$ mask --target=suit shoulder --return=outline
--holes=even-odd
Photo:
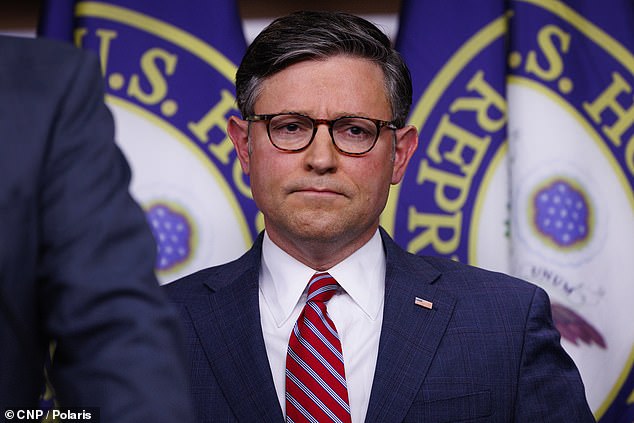
[[[408,274],[420,276],[420,279],[430,282],[443,289],[461,295],[465,292],[479,292],[487,295],[502,290],[514,289],[526,296],[531,296],[540,288],[531,283],[504,273],[488,270],[441,257],[416,255],[408,252],[394,242],[383,230],[382,232],[383,239],[389,263],[399,270]]]
[[[423,260],[441,273],[443,278],[452,280],[452,284],[460,286],[467,285],[471,287],[478,286],[482,286],[491,289],[515,289],[526,292],[531,295],[537,289],[542,290],[539,287],[525,280],[500,272],[477,267],[445,258],[429,256],[418,257]]]
[[[259,271],[258,263],[253,253],[249,251],[239,258],[230,262],[202,269],[162,286],[162,288],[171,299],[178,302],[179,300],[183,301],[192,296],[198,295],[209,290],[221,289],[246,272],[254,270]]]
[[[0,35],[0,48],[3,52],[0,63],[11,62],[17,59],[28,61],[33,60],[34,62],[51,61],[65,61],[74,57],[78,59],[89,57],[94,57],[93,53],[76,47],[71,44],[61,41],[43,38],[37,38],[17,37],[4,35]]]
[[[74,73],[86,69],[99,73],[98,57],[93,52],[80,49],[68,43],[42,38],[35,38],[0,36],[0,50],[2,54],[0,58],[0,66],[7,74],[13,74],[22,79],[38,77],[51,79],[51,74],[69,75],[72,79]],[[29,73],[33,76],[25,76]]]
[[[213,277],[213,275],[217,273],[218,267],[222,267],[224,265],[220,265],[199,270],[195,272],[182,277],[173,281],[169,282],[161,287],[171,298],[185,297],[194,294],[203,287],[203,283]]]
[[[531,314],[550,320],[550,298],[544,289],[532,283],[510,275],[469,265],[444,258],[426,256],[419,258],[438,271],[438,276],[432,283],[437,289],[450,295],[457,300],[457,314],[478,312],[483,319],[487,319],[493,315],[502,316],[507,323],[513,321],[522,326]],[[498,310],[492,314],[480,312],[483,310]],[[490,325],[494,326],[495,322],[491,320]]]

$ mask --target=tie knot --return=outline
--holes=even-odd
[[[333,277],[327,273],[317,273],[310,279],[308,292],[307,301],[320,302],[325,303],[330,300],[337,290],[339,285]]]

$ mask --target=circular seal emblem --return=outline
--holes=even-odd
[[[251,246],[254,236],[260,228],[257,210],[251,196],[248,180],[243,174],[226,131],[227,119],[236,114],[234,77],[236,65],[216,48],[192,33],[167,21],[128,8],[97,2],[83,1],[76,8],[77,26],[75,32],[76,44],[99,53],[106,84],[107,100],[115,118],[117,141],[130,163],[133,174],[131,186],[132,194],[143,207],[157,242],[157,273],[163,283],[205,267],[235,259]]]
[[[601,28],[561,2],[538,0],[513,1],[513,10],[491,19],[462,44],[443,66],[415,104],[409,122],[419,127],[421,144],[400,187],[393,189],[382,224],[412,253],[442,256],[515,275],[544,287],[551,297],[553,318],[562,336],[562,344],[579,368],[586,387],[588,400],[596,417],[606,421],[632,411],[634,389],[634,328],[631,324],[634,292],[634,175],[634,58],[630,50],[609,35],[609,28]]]

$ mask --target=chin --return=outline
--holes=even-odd
[[[340,226],[341,221],[337,220],[336,221],[328,220],[313,219],[308,221],[304,221],[294,226],[294,231],[297,237],[302,239],[325,242],[333,241],[341,238],[342,233],[345,233],[346,229]]]

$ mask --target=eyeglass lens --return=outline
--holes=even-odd
[[[350,153],[362,153],[371,148],[377,138],[378,131],[377,124],[369,119],[358,117],[345,117],[333,121],[330,131],[335,143],[340,150]],[[292,114],[281,114],[270,119],[268,129],[271,140],[278,148],[289,150],[300,150],[310,143],[315,132],[313,120],[309,117]]]

